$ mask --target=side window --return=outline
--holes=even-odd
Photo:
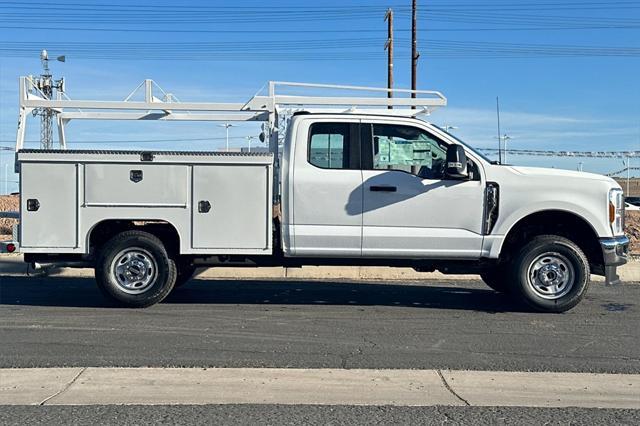
[[[446,145],[422,130],[414,127],[398,125],[374,124],[372,127],[373,169],[380,170],[395,170],[404,171],[418,176],[424,179],[442,179],[446,157]]]
[[[320,168],[331,169],[360,169],[359,161],[360,155],[359,138],[354,133],[358,126],[348,123],[316,123],[311,125],[309,135],[308,158],[309,163]]]

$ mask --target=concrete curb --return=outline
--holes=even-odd
[[[118,405],[217,404],[361,405],[370,406],[388,405],[403,406],[508,406],[610,408],[640,409],[640,374],[549,373],[529,372],[353,369],[218,368],[35,368],[31,369],[0,369],[0,405]]]
[[[421,280],[476,280],[480,278],[476,275],[446,275],[439,272],[417,272],[410,268],[370,267],[336,267],[307,266],[300,268],[265,267],[255,268],[205,268],[197,272],[196,278],[205,279],[321,279],[362,280],[412,281]],[[21,255],[0,255],[0,275],[13,276],[33,275],[38,276],[85,277],[93,277],[93,269],[61,268],[49,266],[36,271],[28,267],[23,261]],[[640,262],[632,261],[617,270],[623,282],[640,282]],[[605,278],[598,276],[592,276],[592,280],[596,282],[603,282]]]

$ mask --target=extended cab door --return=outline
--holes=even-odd
[[[360,168],[360,157],[361,153],[358,120],[354,119],[338,120],[316,118],[302,121],[297,132],[299,136],[295,142],[294,162],[292,170],[293,183],[289,201],[293,207],[290,219],[291,247],[291,254],[298,256],[322,256],[333,257],[346,256],[357,257],[361,256],[362,233],[362,172]]]
[[[447,145],[438,138],[421,128],[401,122],[393,124],[386,120],[372,120],[362,122],[363,158],[363,257],[413,257],[424,258],[479,257],[481,253],[484,185],[477,166],[472,166],[473,181],[446,180],[443,174]]]

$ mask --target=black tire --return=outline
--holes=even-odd
[[[482,280],[492,289],[497,292],[505,294],[510,294],[510,281],[508,271],[504,265],[496,265],[490,269],[486,270],[480,274]]]
[[[176,281],[174,287],[174,289],[184,285],[190,281],[193,277],[195,273],[197,268],[190,264],[190,262],[181,259],[177,259],[176,262],[177,272]]]
[[[105,244],[100,251],[96,265],[95,274],[98,286],[103,294],[112,301],[121,306],[135,308],[144,308],[160,302],[171,292],[175,283],[177,274],[175,262],[170,259],[162,242],[152,234],[140,231],[127,231],[116,235]]]
[[[590,272],[588,260],[582,250],[576,244],[564,237],[552,235],[542,235],[534,238],[523,247],[519,251],[511,265],[511,272],[513,293],[533,309],[542,312],[561,313],[569,310],[577,305],[585,295],[590,283]]]

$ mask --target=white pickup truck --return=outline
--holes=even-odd
[[[623,233],[624,205],[621,187],[612,179],[595,174],[496,164],[441,128],[415,117],[418,111],[396,107],[443,105],[439,93],[435,101],[404,98],[304,98],[311,105],[397,106],[392,110],[346,108],[337,113],[299,106],[289,121],[280,159],[272,154],[211,152],[37,150],[21,148],[20,131],[17,157],[21,198],[19,243],[26,262],[94,266],[99,289],[109,298],[126,307],[146,307],[162,301],[175,287],[189,281],[196,267],[338,265],[371,265],[404,267],[455,274],[477,272],[494,291],[509,293],[538,311],[563,312],[577,305],[587,292],[591,273],[605,276],[609,285],[619,281],[615,268],[626,262],[629,239]],[[266,97],[240,105],[241,112],[255,111],[272,123],[277,104],[302,105],[304,100],[279,97],[272,92]],[[24,123],[22,113],[42,106],[57,108],[63,119],[84,118],[78,113],[60,113],[65,107],[91,108],[88,103],[59,103],[27,96],[21,102],[21,127]],[[180,104],[169,106],[151,98],[143,105],[126,105],[132,109],[162,110],[167,114],[179,114]],[[277,126],[271,126],[271,152],[277,152]],[[209,106],[210,111],[237,106]],[[121,106],[101,104],[96,109]],[[198,110],[193,103],[183,109]]]

